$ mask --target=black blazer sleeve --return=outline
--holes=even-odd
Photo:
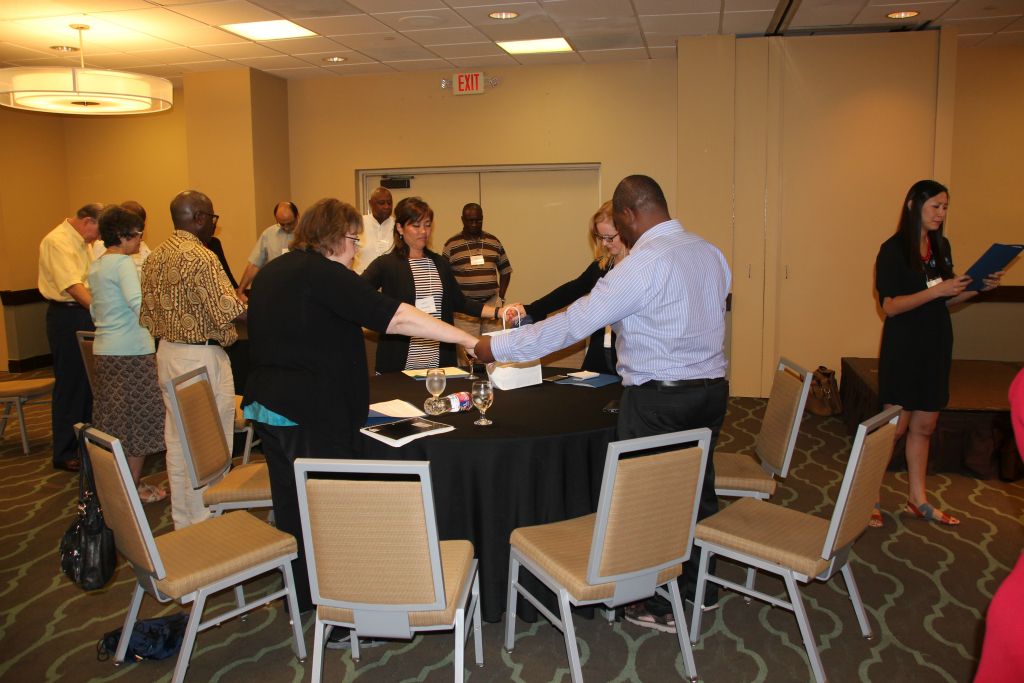
[[[569,305],[578,299],[590,293],[594,286],[604,273],[601,268],[599,262],[595,259],[582,274],[575,279],[561,285],[546,295],[525,306],[527,314],[536,321],[540,321],[553,312]]]

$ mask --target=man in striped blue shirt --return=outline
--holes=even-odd
[[[481,361],[531,361],[572,344],[609,324],[616,333],[617,369],[624,383],[617,428],[619,440],[703,427],[712,429],[712,453],[724,418],[728,394],[724,348],[726,298],[731,285],[730,269],[720,250],[685,229],[670,217],[663,191],[653,179],[638,174],[621,180],[613,195],[613,217],[621,239],[631,250],[627,257],[596,284],[591,293],[569,306],[565,312],[498,337],[481,337],[475,352]],[[629,606],[626,617],[634,623],[664,631],[676,631],[669,607],[649,600],[647,605]],[[710,452],[697,518],[702,520],[718,511],[712,460]],[[694,593],[700,552],[696,547],[679,580],[681,593],[691,599]],[[717,604],[717,593],[709,585],[705,605]]]

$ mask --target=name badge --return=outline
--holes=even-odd
[[[927,280],[926,283],[927,287],[930,288],[937,285],[942,283],[943,281],[942,277],[940,276],[935,278]]]
[[[290,251],[288,247],[285,247],[281,249],[281,255],[287,254]]]
[[[415,307],[427,314],[433,314],[437,312],[437,310],[434,298],[432,297],[424,297],[416,299]]]
[[[485,265],[485,258],[481,255],[471,255],[470,261],[470,265],[477,266],[481,266]]]

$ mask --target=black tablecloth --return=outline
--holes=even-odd
[[[495,390],[494,403],[486,414],[495,424],[483,428],[472,424],[479,414],[475,411],[431,418],[455,426],[454,431],[419,439],[397,449],[365,436],[365,456],[377,459],[429,460],[440,539],[467,539],[473,543],[479,560],[482,616],[486,621],[498,622],[505,608],[510,533],[517,527],[557,521],[595,512],[599,496],[606,446],[613,437],[616,416],[601,409],[621,394],[620,383],[596,389],[548,383],[509,391]],[[428,395],[424,383],[396,373],[371,378],[371,402],[402,398],[420,407]],[[470,390],[470,380],[449,379],[445,393]],[[555,374],[558,370],[545,368],[545,375]]]

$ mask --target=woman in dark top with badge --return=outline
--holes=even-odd
[[[428,248],[432,230],[433,211],[425,201],[418,197],[407,197],[396,205],[392,250],[372,261],[362,274],[364,282],[386,295],[411,305],[439,320],[452,325],[455,311],[473,316],[497,319],[500,309],[466,298],[454,277],[447,259]],[[409,369],[448,367],[457,365],[455,344],[393,334],[381,335],[377,349],[375,367],[377,373],[394,372]]]
[[[589,220],[588,232],[595,259],[579,277],[560,286],[543,297],[524,307],[525,313],[536,322],[590,293],[597,282],[628,254],[628,249],[622,242],[613,222],[611,201],[606,201]],[[591,335],[581,369],[616,376],[615,334],[607,327],[596,331]]]
[[[368,418],[369,384],[362,327],[397,335],[416,335],[473,348],[475,337],[369,288],[350,268],[363,223],[361,215],[352,206],[336,199],[323,199],[313,205],[301,216],[290,251],[270,262],[259,271],[252,284],[248,313],[251,365],[243,401],[245,416],[253,421],[268,465],[277,528],[295,535],[300,553],[293,566],[300,611],[305,611],[311,604],[303,547],[293,464],[298,457],[357,457],[362,450],[360,429]]]
[[[949,525],[960,524],[958,519],[935,508],[928,502],[925,484],[929,444],[940,410],[947,404],[953,340],[949,308],[976,295],[976,291],[965,291],[972,278],[954,275],[950,245],[943,232],[949,200],[948,190],[935,180],[922,180],[913,185],[906,196],[896,233],[881,245],[875,265],[876,285],[880,305],[885,314],[879,358],[879,399],[884,406],[899,405],[904,407],[898,422],[897,439],[906,433],[906,454],[908,474],[908,497],[905,510],[916,517]],[[1001,271],[985,278],[983,292],[995,288],[1001,276]],[[879,528],[884,523],[877,503],[870,524]]]

